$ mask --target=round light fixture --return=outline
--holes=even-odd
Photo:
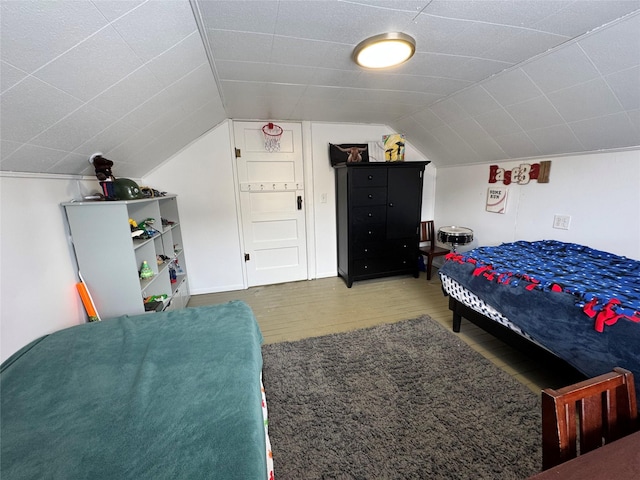
[[[395,32],[377,35],[369,38],[359,43],[355,48],[353,52],[353,59],[359,66],[372,69],[381,69],[399,65],[405,62],[411,58],[415,52],[415,40],[411,37],[403,33]]]

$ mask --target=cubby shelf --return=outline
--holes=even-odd
[[[126,314],[136,314],[145,312],[143,299],[150,296],[166,294],[168,298],[164,303],[165,309],[185,308],[189,298],[189,290],[176,195],[155,198],[123,201],[69,202],[62,204],[65,209],[77,262],[100,315],[104,319]],[[132,239],[129,218],[139,223],[150,218],[154,219],[153,228],[159,232],[146,239]],[[139,270],[145,260],[155,275],[146,279],[139,279]],[[176,281],[171,283],[170,266],[177,261],[182,273],[176,276]],[[157,260],[160,255],[168,259],[158,264]],[[162,218],[171,221],[166,225],[162,225]]]

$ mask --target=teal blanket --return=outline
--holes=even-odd
[[[261,346],[262,336],[252,311],[244,302],[231,302],[226,304],[114,319],[72,327],[41,338],[27,346],[5,361],[0,368],[0,441],[1,445],[0,476],[3,480],[24,479],[237,479],[250,480],[266,478],[265,438],[261,405],[260,376],[262,368]]]

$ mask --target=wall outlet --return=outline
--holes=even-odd
[[[553,228],[560,229],[569,230],[571,220],[571,216],[567,215],[554,215],[554,217]]]

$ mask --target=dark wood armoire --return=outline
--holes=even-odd
[[[419,277],[418,249],[422,199],[424,168],[430,162],[401,162],[381,163],[348,163],[335,166],[336,182],[338,272],[350,288],[355,281],[394,275],[409,274]]]

